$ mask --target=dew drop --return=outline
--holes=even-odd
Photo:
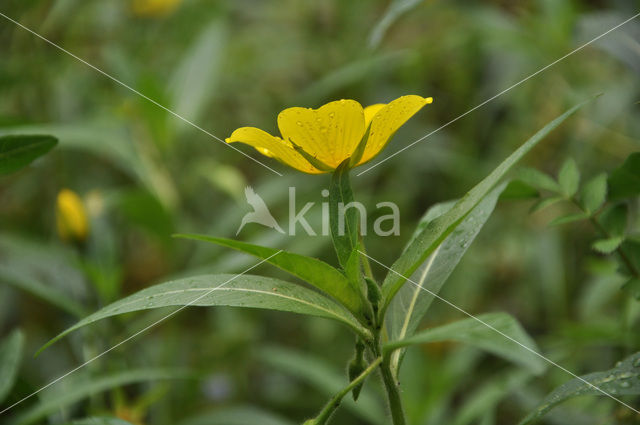
[[[304,124],[300,121],[298,121],[296,123],[298,126],[302,126]]]
[[[334,112],[330,112],[329,114],[329,118],[333,119],[335,117],[335,113]]]
[[[327,133],[327,128],[326,126],[322,126],[320,129],[320,132],[324,134],[325,133]]]
[[[622,388],[628,388],[632,385],[627,381],[623,381],[619,383],[619,386]]]

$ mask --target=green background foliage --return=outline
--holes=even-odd
[[[240,145],[240,149],[285,175],[278,176],[146,100],[0,17],[0,137],[0,159],[14,135],[50,135],[59,141],[52,151],[36,150],[0,178],[0,410],[174,311],[181,300],[164,299],[161,308],[142,297],[127,315],[118,314],[86,326],[33,357],[40,347],[82,318],[159,282],[179,291],[206,275],[243,272],[273,251],[234,246],[220,238],[213,244],[170,237],[174,233],[194,233],[233,239],[243,214],[249,211],[242,191],[249,184],[263,197],[284,229],[289,211],[287,187],[296,186],[297,206],[317,202],[306,217],[319,234],[322,190],[330,188],[330,176],[301,175]],[[369,227],[377,217],[376,202],[394,201],[401,210],[401,235],[378,238],[371,232],[364,238],[368,254],[390,267],[413,238],[414,231],[440,216],[531,136],[573,105],[603,93],[552,133],[524,159],[496,205],[473,209],[462,227],[441,245],[442,263],[427,272],[429,288],[469,312],[477,314],[572,371],[596,380],[631,373],[640,347],[639,211],[640,87],[640,20],[636,20],[455,122],[383,164],[350,179],[356,199],[367,206]],[[253,125],[275,133],[277,112],[289,106],[317,107],[330,100],[349,97],[366,104],[386,102],[408,93],[435,99],[398,132],[380,159],[415,141],[639,11],[639,1],[443,1],[222,1],[186,0],[164,15],[139,14],[130,0],[4,0],[1,11],[223,140],[238,126]],[[352,329],[360,329],[351,289],[344,288],[343,305],[331,302],[313,318],[288,312],[225,307],[187,308],[1,416],[0,422],[72,424],[294,424],[316,414],[330,397],[346,385],[346,364],[353,355]],[[512,424],[543,411],[542,423],[635,423],[633,412],[605,397],[572,396],[589,392],[570,376],[504,340],[484,336],[466,316],[434,298],[427,296],[408,323],[423,343],[404,352],[398,377],[409,424]],[[262,291],[319,300],[311,279],[336,272],[317,260],[314,273],[285,257],[275,266],[264,263],[250,273],[269,276],[248,283]],[[335,256],[331,236],[285,235],[257,225],[246,225],[239,240],[312,257],[337,267],[350,259]],[[82,244],[62,242],[56,233],[55,198],[67,186],[84,199],[90,220],[90,237]],[[357,402],[346,397],[332,424],[388,424],[381,384],[369,377]],[[396,304],[413,296],[407,285],[389,308],[391,322],[403,323]],[[634,407],[639,401],[616,379],[610,383]],[[253,307],[270,302],[257,297],[227,302]],[[381,282],[388,271],[372,263],[374,276]],[[286,282],[301,283],[285,271],[311,283],[306,289]],[[289,299],[282,310],[305,310]],[[457,338],[437,337],[454,329]]]

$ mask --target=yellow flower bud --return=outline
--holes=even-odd
[[[74,191],[67,189],[62,189],[58,194],[56,208],[56,221],[58,233],[62,240],[81,242],[85,240],[88,234],[89,226],[86,210],[82,200]]]

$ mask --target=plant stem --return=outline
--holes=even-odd
[[[398,386],[390,367],[390,357],[386,355],[380,367],[382,376],[390,407],[392,419],[394,425],[406,425],[406,421]]]
[[[325,424],[341,403],[341,401],[352,389],[358,385],[382,363],[382,357],[378,357],[356,378],[352,381],[344,388],[330,399],[329,401],[315,419],[315,423],[319,424]]]

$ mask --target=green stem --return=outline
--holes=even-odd
[[[382,362],[382,358],[378,357],[356,378],[352,381],[348,385],[335,395],[332,397],[312,423],[318,425],[325,424],[339,406],[343,398],[358,385],[364,381],[368,375],[372,373]]]
[[[390,357],[386,356],[380,367],[382,376],[390,407],[392,419],[394,425],[406,425],[406,421],[400,396],[398,384],[394,378],[390,366]]]

